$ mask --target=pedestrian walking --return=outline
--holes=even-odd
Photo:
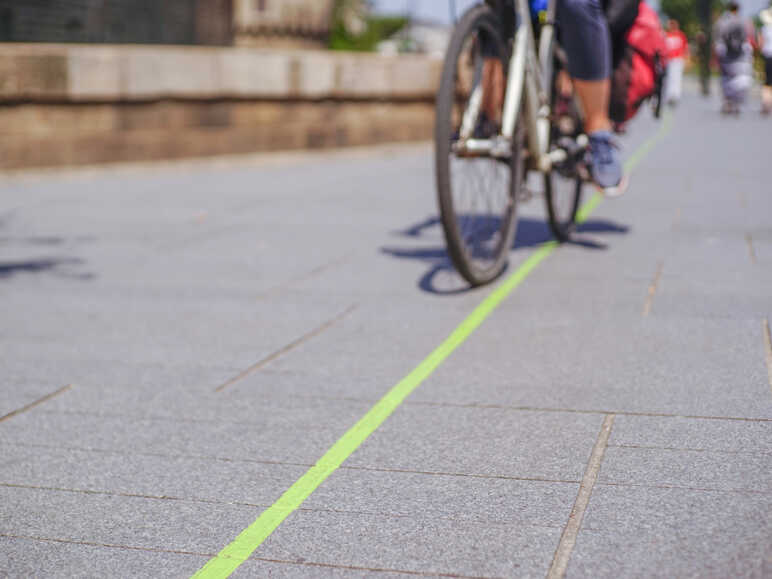
[[[748,28],[739,13],[739,5],[736,1],[732,0],[727,4],[727,9],[718,20],[715,27],[715,50],[718,60],[721,73],[721,81],[724,98],[722,112],[726,114],[739,114],[742,104],[745,100],[752,83],[752,48],[748,40]]]
[[[672,106],[677,105],[681,98],[682,92],[683,75],[686,61],[689,55],[689,50],[688,39],[681,29],[678,21],[674,19],[669,19],[666,35],[667,56],[668,60],[664,96],[666,102]]]
[[[762,56],[764,60],[765,79],[765,83],[762,89],[762,114],[767,115],[772,111],[772,0],[769,7],[760,13],[761,27],[759,33],[759,43]]]

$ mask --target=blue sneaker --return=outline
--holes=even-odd
[[[596,131],[589,135],[588,163],[592,179],[603,194],[609,197],[621,196],[625,191],[627,183],[624,175],[617,144],[610,131]]]

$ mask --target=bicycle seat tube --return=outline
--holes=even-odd
[[[512,140],[518,114],[523,114],[528,132],[529,149],[532,159],[537,160],[540,167],[548,146],[549,126],[549,109],[544,88],[547,82],[542,76],[542,68],[537,55],[533,28],[530,17],[530,8],[528,0],[516,0],[515,9],[515,31],[513,51],[509,71],[502,126],[502,133],[508,140]],[[551,0],[551,10],[554,14],[555,0]]]

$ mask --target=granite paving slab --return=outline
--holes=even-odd
[[[772,522],[768,514],[772,508],[772,494],[608,486],[599,485],[595,489],[568,570],[568,577],[662,577],[685,576],[730,577],[766,577],[771,569],[769,554],[772,550]]]
[[[7,577],[30,577],[45,576],[53,579],[77,577],[98,579],[119,574],[132,577],[181,578],[189,577],[207,561],[203,555],[188,554],[92,544],[82,544],[58,540],[43,540],[28,538],[0,536],[0,575]]]
[[[602,417],[598,415],[513,410],[494,408],[469,408],[413,405],[402,407],[349,458],[345,465],[351,466],[437,473],[495,475],[573,482],[580,481],[601,426]]]
[[[212,556],[220,550],[225,537],[232,537],[254,520],[259,513],[259,509],[247,506],[212,504],[174,500],[88,494],[39,489],[0,487],[0,502],[3,506],[0,518],[0,535],[15,535],[46,540],[59,540],[129,548],[162,550]]]
[[[4,445],[0,448],[3,456],[0,486],[26,488],[43,488],[95,494],[162,498],[224,505],[237,504],[268,507],[305,471],[307,467],[225,459],[207,459],[139,451],[93,451],[23,446]]]
[[[434,575],[444,573],[480,577],[544,577],[560,534],[560,529],[514,525],[484,525],[467,521],[450,521],[423,516],[419,513],[412,517],[392,517],[313,512],[295,512],[252,556],[269,559],[321,563],[372,568],[396,569]]]

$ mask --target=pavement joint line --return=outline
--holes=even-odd
[[[487,296],[436,349],[393,387],[303,475],[269,508],[193,575],[193,579],[207,579],[228,577],[249,558],[252,554],[274,531],[292,513],[399,407],[409,395],[429,377],[498,307],[510,294],[516,290],[539,264],[550,256],[560,246],[555,240],[541,245],[512,273],[491,290]],[[669,133],[672,123],[672,115],[666,112],[662,125],[656,133],[635,150],[624,166],[626,171],[630,171],[640,163],[659,140]],[[583,223],[604,197],[597,192],[577,213],[577,223]]]
[[[584,409],[504,405],[500,404],[460,403],[429,401],[415,401],[405,400],[404,406],[432,406],[442,408],[455,408],[503,410],[518,412],[564,413],[598,415],[615,414],[621,416],[656,417],[680,419],[755,422],[763,423],[772,422],[772,418],[729,416],[679,414],[660,412],[630,411],[615,409]],[[65,411],[41,410],[41,413],[58,414],[77,414],[87,416],[114,418],[135,417],[153,421],[189,423],[206,423],[223,422],[218,419],[184,419],[160,416],[103,413],[94,411]],[[173,455],[197,458],[218,460],[302,466],[308,467],[313,465],[309,463],[297,463],[265,460],[241,459],[231,459],[227,457],[216,457],[204,455]],[[360,403],[372,405],[378,401],[375,399],[354,397],[289,395],[297,398]],[[115,452],[121,451],[86,447],[73,447],[17,442],[16,445],[36,446],[54,448],[68,448],[72,450]],[[172,455],[132,452],[131,454],[165,457]],[[256,424],[250,421],[231,421],[230,424]]]
[[[654,488],[666,490],[682,490],[700,492],[708,492],[734,494],[749,494],[767,496],[772,496],[772,491],[760,491],[748,489],[725,489],[709,488],[693,487],[681,485],[657,484],[633,483],[611,482],[596,482],[597,486],[624,487],[649,488]]]
[[[266,365],[275,360],[322,333],[350,314],[357,309],[358,304],[353,304],[343,311],[327,321],[274,352],[270,354],[215,389],[216,392],[221,392],[227,388],[256,372]]]
[[[226,506],[235,506],[265,509],[271,504],[259,504],[240,501],[223,501],[219,500],[142,494],[90,489],[78,489],[9,483],[0,482],[0,487],[13,489],[89,495],[115,497],[156,501],[169,501]],[[375,516],[394,519],[415,519],[415,515],[380,511],[366,511],[313,507],[299,507],[297,512],[343,514],[367,516]],[[479,524],[498,526],[511,526],[516,523],[506,523],[479,518],[464,518],[438,514],[434,517],[444,520],[453,521],[470,521]],[[554,525],[532,525],[531,527],[556,529],[561,527]],[[533,480],[531,479],[515,479],[511,477],[479,477],[483,478],[503,478],[513,480]],[[563,481],[545,481],[549,482],[565,482]],[[580,482],[575,480],[573,484],[577,484]]]
[[[160,458],[202,460],[220,462],[224,462],[267,465],[274,466],[288,466],[308,469],[314,465],[310,463],[302,463],[241,458],[223,457],[203,455],[189,455],[178,453],[173,453],[169,454],[165,453],[141,452],[129,451],[121,449],[108,449],[93,447],[80,447],[64,445],[56,445],[36,443],[18,442],[14,442],[14,446],[37,448],[45,448],[53,450],[66,450],[80,452],[89,452],[105,454],[113,454],[121,456],[144,456]]]
[[[41,413],[52,414],[71,415],[93,417],[110,420],[123,419],[131,419],[149,422],[159,422],[181,424],[220,424],[225,423],[233,425],[254,425],[262,423],[251,420],[227,420],[225,421],[220,418],[188,418],[176,416],[166,416],[158,414],[134,413],[102,412],[94,410],[41,410]],[[357,402],[363,404],[371,403],[373,401],[366,401],[350,400],[341,398],[340,401],[353,402]],[[313,397],[296,396],[295,398],[304,399],[312,399]]]
[[[740,189],[736,189],[739,202],[741,208],[745,209],[747,206],[747,201],[746,196],[744,191]]]
[[[255,557],[250,560],[288,565],[318,567],[354,571],[364,571],[370,573],[376,573],[403,574],[424,577],[444,577],[456,579],[494,579],[496,578],[485,576],[472,576],[449,573],[435,572],[425,572],[397,569],[335,564],[304,561],[297,561],[259,557]]]
[[[2,422],[32,409],[71,389],[73,385],[72,384],[68,384],[18,409],[11,411],[0,418],[0,422]]]
[[[765,355],[768,374],[768,380],[771,391],[772,389],[772,333],[770,330],[769,318],[765,318],[763,322],[763,331],[765,346]]]
[[[414,406],[423,405],[442,407],[479,409],[497,409],[530,412],[569,413],[597,415],[605,415],[614,414],[620,416],[645,417],[656,417],[680,419],[714,420],[771,423],[772,418],[757,418],[722,416],[691,415],[653,412],[641,412],[605,409],[579,409],[523,406],[513,406],[493,404],[458,404],[443,402],[419,401],[407,401],[406,405]]]
[[[20,535],[0,532],[0,537],[15,539],[57,543],[79,545],[124,550],[187,555],[202,557],[210,557],[211,553],[204,553],[181,550],[156,548],[152,547],[145,547],[104,543],[93,541],[34,536],[30,535]]]
[[[637,449],[644,450],[670,451],[685,452],[698,452],[737,455],[772,455],[772,451],[731,450],[727,450],[704,448],[682,447],[651,446],[641,445],[618,444],[608,444],[609,448]]]
[[[244,231],[247,226],[229,224],[227,225],[215,226],[195,230],[191,233],[175,239],[161,242],[150,245],[151,250],[158,252],[167,252],[185,249],[192,249],[197,244],[210,242],[219,238],[226,237],[230,234]]]
[[[562,579],[565,575],[574,548],[584,515],[588,506],[603,460],[616,415],[610,414],[605,417],[599,434],[593,449],[573,507],[554,555],[553,561],[547,575],[547,579]]]
[[[755,265],[757,262],[757,260],[752,237],[750,233],[748,233],[744,236],[746,241],[750,259],[751,263]]]
[[[259,508],[265,508],[270,505],[264,504],[258,504],[239,501],[224,501],[209,499],[179,497],[164,495],[150,495],[138,493],[131,493],[114,491],[87,489],[77,489],[58,487],[35,485],[21,484],[0,482],[0,487],[16,489],[48,491],[65,493],[130,498],[149,500],[170,501],[175,501],[202,504],[231,505]]]
[[[409,514],[396,512],[349,510],[329,508],[299,507],[296,512],[308,513],[346,515],[358,517],[382,518],[396,520],[412,520],[417,521],[426,520],[429,511],[423,511],[419,517],[414,513]],[[525,527],[537,529],[549,529],[553,530],[562,529],[562,525],[536,524],[528,522],[508,521],[499,521],[477,517],[465,517],[448,515],[437,512],[431,512],[431,520],[439,520],[452,522],[469,523],[491,527],[521,528]]]
[[[192,460],[202,460],[220,462],[256,464],[275,466],[283,466],[303,468],[308,469],[314,465],[310,463],[300,463],[210,456],[140,452],[130,452],[122,450],[78,447],[29,443],[14,443],[13,446],[44,448],[52,450],[65,450],[88,453],[111,454],[128,457],[139,456],[145,456],[159,458],[172,458]],[[395,469],[360,466],[349,466],[341,465],[340,470],[384,472],[444,477],[460,477],[486,479],[496,479],[529,482],[540,482],[554,484],[578,484],[582,481],[571,479],[553,479],[538,477],[527,477],[499,474],[465,473],[437,471],[424,471],[408,469]],[[68,489],[53,487],[42,487],[28,486],[34,488],[75,492],[99,493],[103,491],[95,491]],[[27,486],[0,482],[0,486]],[[271,506],[269,505],[255,505],[251,503],[243,503],[248,506]],[[147,496],[144,498],[175,498],[167,497]],[[176,500],[193,500],[180,498]],[[126,495],[130,496],[145,496],[143,495]]]
[[[341,466],[339,470],[348,470],[374,472],[380,472],[423,475],[429,476],[446,477],[474,478],[485,479],[495,479],[528,482],[540,482],[554,484],[578,484],[582,481],[570,479],[553,479],[538,477],[528,477],[509,475],[496,474],[466,473],[435,471],[424,471],[409,469],[401,469],[355,466]]]
[[[356,253],[349,252],[341,256],[336,258],[318,266],[303,274],[294,277],[283,283],[277,285],[257,294],[257,299],[260,300],[274,295],[277,293],[287,289],[296,284],[312,279],[317,276],[330,270],[343,265],[351,261]]]
[[[647,296],[643,307],[642,314],[643,318],[649,316],[653,305],[653,301],[662,277],[664,265],[664,261],[660,260],[657,267],[654,277],[648,289]]]
[[[676,214],[672,225],[672,229],[675,230],[679,227],[681,222],[682,216],[682,208],[678,207],[676,211]]]

